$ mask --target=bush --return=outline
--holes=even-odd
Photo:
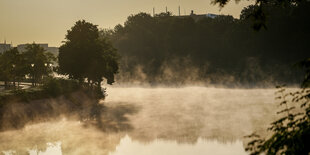
[[[76,80],[63,79],[59,78],[51,78],[44,81],[42,88],[44,93],[50,96],[55,97],[61,95],[66,95],[76,91],[82,91],[89,95],[92,95],[97,98],[104,98],[105,94],[105,89],[101,90],[101,87],[94,86],[90,86],[86,84],[82,84],[82,85]]]
[[[81,87],[77,81],[71,80],[61,79],[51,78],[44,81],[42,88],[45,93],[53,97],[55,97],[61,95],[65,95],[67,94],[78,90],[82,88]]]

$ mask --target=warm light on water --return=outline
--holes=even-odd
[[[146,143],[146,144],[134,141],[127,135],[121,139],[120,144],[116,148],[116,150],[109,153],[109,155],[192,155],[190,154],[199,155],[211,154],[222,155],[234,154],[237,155],[244,155],[248,154],[244,150],[242,141],[238,141],[230,143],[230,142],[224,144],[217,141],[216,140],[212,141],[204,140],[199,138],[196,144],[179,144],[174,141],[156,140],[150,143]],[[44,151],[40,151],[33,149],[28,151],[30,155],[62,155],[61,148],[61,143],[55,143],[57,144],[48,143],[48,148]],[[16,153],[13,151],[7,151],[3,154],[11,154]]]
[[[110,153],[110,155],[203,155],[207,154],[226,155],[230,154],[241,155],[246,155],[241,141],[232,142],[232,143],[229,142],[225,144],[219,142],[215,140],[213,141],[204,140],[200,138],[198,139],[197,143],[193,144],[179,144],[174,141],[154,140],[153,142],[145,144],[134,141],[128,136],[125,136],[120,143],[116,148],[115,152]]]
[[[0,132],[0,151],[9,151],[18,153],[43,154],[82,154],[131,155],[190,155],[209,154],[230,155],[234,154],[238,155],[245,154],[244,147],[246,141],[243,137],[255,131],[263,133],[271,121],[275,119],[277,107],[274,98],[275,89],[234,89],[214,88],[196,87],[174,88],[130,88],[112,87],[107,89],[108,96],[104,102],[109,109],[109,114],[110,120],[105,124],[110,130],[103,131],[93,126],[86,126],[78,121],[70,120],[55,121],[30,125],[20,130]]]
[[[61,149],[61,144],[62,143],[58,142],[54,144],[53,143],[49,143],[47,144],[48,146],[46,150],[44,151],[40,151],[33,149],[35,150],[30,150],[29,153],[31,155],[39,155],[37,154],[42,155],[60,155],[62,154]]]

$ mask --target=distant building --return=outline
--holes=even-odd
[[[21,44],[17,45],[17,47],[18,51],[23,52],[27,51],[26,50],[26,48],[28,44]],[[37,44],[41,47],[45,49],[43,50],[47,50],[48,48],[48,44]]]
[[[213,18],[214,20],[214,18],[218,16],[219,15],[209,13],[205,15],[208,16],[206,17]]]
[[[203,19],[207,18],[211,18],[213,19],[217,17],[218,16],[220,15],[210,13],[204,14],[195,14],[193,10],[192,10],[190,15],[176,16],[175,17],[183,18],[185,17],[189,17],[193,18],[196,22]]]
[[[217,17],[219,15],[210,13],[206,14],[198,14],[200,15],[194,14],[194,11],[192,10],[190,15],[188,16],[192,17],[195,21],[197,21],[201,20],[205,18],[212,18],[213,19]]]
[[[51,53],[56,57],[57,57],[59,52],[59,48],[57,47],[48,47],[46,50],[46,51]]]
[[[0,43],[0,53],[2,53],[6,51],[11,49],[11,44],[7,44],[4,42],[5,43]]]
[[[37,44],[41,47],[47,52],[48,52],[52,53],[56,58],[58,55],[59,50],[58,47],[49,47],[47,43],[43,43],[45,44]],[[12,44],[6,44],[6,42],[2,43],[0,43],[0,53],[2,53],[13,48]],[[18,50],[18,51],[23,52],[27,51],[26,50],[26,48],[28,44],[20,44],[16,46]]]

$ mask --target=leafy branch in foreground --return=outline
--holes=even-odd
[[[296,154],[300,155],[305,154],[309,154],[310,150],[310,119],[310,93],[309,82],[309,78],[310,58],[300,63],[306,70],[306,76],[304,80],[300,89],[294,92],[287,92],[283,86],[277,87],[278,91],[276,93],[277,97],[275,98],[280,101],[278,105],[286,107],[282,110],[276,113],[282,116],[277,120],[271,123],[271,127],[268,128],[268,131],[272,132],[271,136],[267,137],[267,139],[262,138],[255,133],[246,137],[254,139],[249,142],[245,150],[251,152],[252,155],[256,155],[261,153],[270,154]]]
[[[252,26],[254,30],[258,31],[259,30],[262,28],[267,29],[267,24],[266,26],[268,15],[269,17],[269,12],[267,8],[270,6],[273,6],[279,8],[292,8],[302,6],[309,5],[309,1],[307,0],[255,0],[254,3],[254,5],[250,5],[251,8],[252,6],[252,12],[246,17],[254,19],[254,22]],[[222,8],[226,5],[227,5],[230,0],[214,0],[210,3],[214,5],[219,5],[220,8]],[[236,3],[240,2],[242,0],[235,0]],[[292,12],[288,12],[289,15]]]

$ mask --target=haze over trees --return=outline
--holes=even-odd
[[[210,84],[223,83],[227,85],[262,85],[283,83],[292,84],[300,83],[302,73],[292,66],[297,62],[302,60],[309,56],[309,47],[307,41],[310,33],[309,28],[309,4],[308,2],[303,5],[296,5],[290,4],[280,7],[272,3],[265,4],[263,8],[269,19],[266,23],[266,29],[256,32],[251,28],[256,21],[254,17],[250,16],[260,6],[254,5],[249,6],[243,9],[239,19],[235,19],[231,16],[220,15],[215,18],[203,18],[199,20],[195,20],[192,16],[172,16],[168,13],[163,13],[159,14],[154,17],[145,13],[140,13],[135,15],[129,16],[124,25],[118,25],[112,30],[103,31],[103,35],[108,36],[111,41],[122,57],[121,66],[120,81],[130,81],[130,79],[144,80],[145,82],[156,83],[183,83],[187,81],[200,81]]]
[[[97,27],[98,26],[80,19],[70,30],[68,30],[65,43],[59,49],[59,73],[70,76],[68,78],[80,80],[78,81],[82,82],[87,80],[89,84],[95,84],[100,86],[103,78],[107,79],[107,84],[112,84],[114,81],[114,76],[118,71],[118,61],[119,57],[116,52],[116,50],[105,38],[99,37],[99,31]]]

